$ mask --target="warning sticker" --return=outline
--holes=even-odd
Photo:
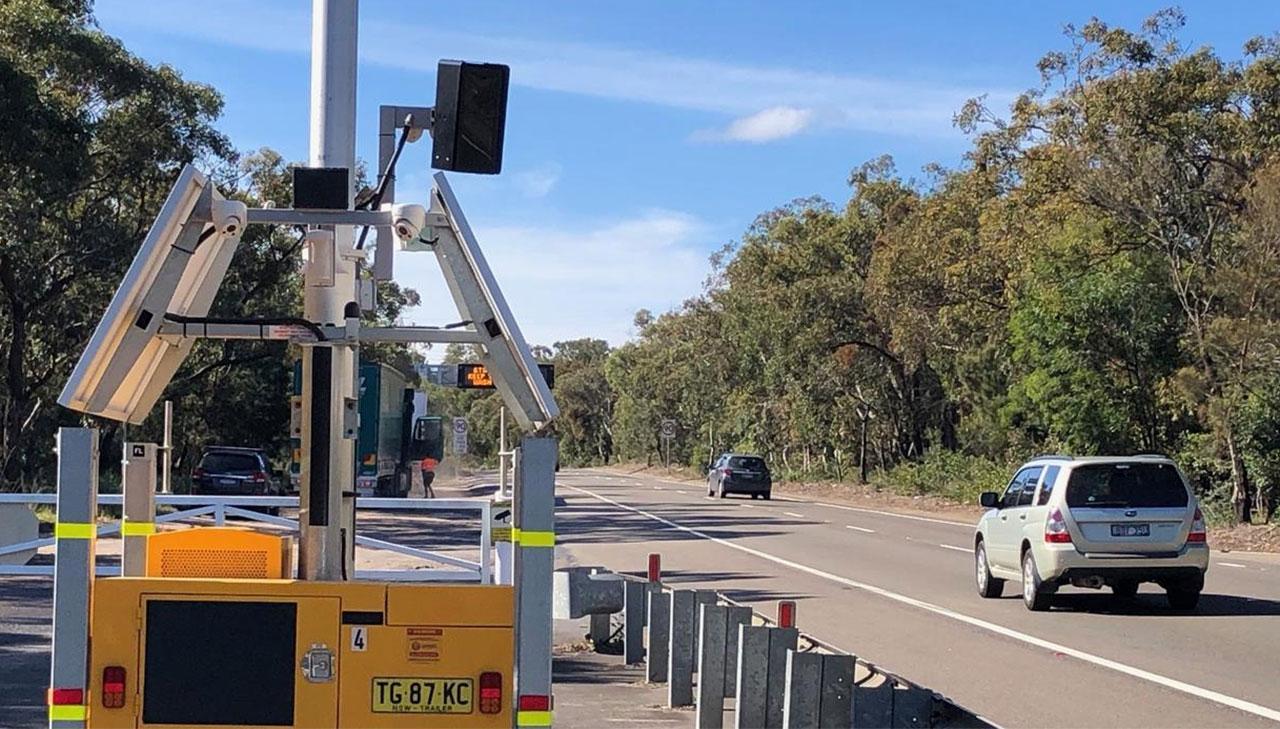
[[[435,663],[439,661],[441,656],[441,645],[444,632],[442,628],[412,627],[406,629],[406,659],[413,662]]]

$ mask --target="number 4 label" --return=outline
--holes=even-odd
[[[367,627],[363,626],[355,626],[351,627],[350,644],[352,652],[364,652],[367,648]]]

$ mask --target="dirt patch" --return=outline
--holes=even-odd
[[[1214,550],[1222,552],[1240,551],[1245,552],[1263,552],[1280,553],[1280,525],[1257,525],[1222,527],[1209,527],[1208,538],[1210,545]]]

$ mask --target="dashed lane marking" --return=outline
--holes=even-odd
[[[694,529],[582,488],[570,486],[568,488],[624,510],[641,515],[672,528],[741,552],[805,573],[910,606],[1049,651],[1066,656],[1215,703],[1276,722],[1280,722],[1280,710],[1275,709],[1162,675],[1050,641],[997,624],[870,584],[851,579]]]

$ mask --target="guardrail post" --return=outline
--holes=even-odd
[[[126,576],[144,576],[146,572],[147,537],[155,531],[156,454],[157,445],[149,443],[125,443],[122,467],[123,503],[121,524],[122,548],[122,574]]]
[[[51,673],[49,694],[49,726],[54,729],[85,726],[88,664],[89,602],[94,573],[98,478],[98,434],[96,429],[63,427],[58,432],[57,512],[54,533],[56,544],[54,576]]]
[[[670,600],[663,590],[660,582],[655,582],[647,584],[648,608],[647,643],[645,659],[646,663],[646,680],[651,683],[665,683],[668,679],[668,664],[670,641]]]
[[[736,681],[738,654],[739,626],[744,625],[750,625],[752,620],[752,611],[750,607],[744,606],[730,606],[727,611],[726,645],[724,653],[725,657],[725,665],[720,674],[723,678],[723,695],[728,698],[733,698],[737,696]]]
[[[805,653],[789,650],[786,655],[786,678],[785,699],[782,726],[786,729],[814,729],[820,726],[819,722],[821,697],[822,659],[821,654]]]
[[[515,685],[516,727],[550,726],[552,722],[552,575],[554,567],[554,467],[557,457],[557,445],[555,439],[525,437],[516,457],[513,538],[515,549],[514,574],[516,602],[516,662]]]
[[[214,506],[215,525],[222,526],[225,524],[226,508],[222,502],[218,502]]]
[[[698,628],[700,648],[698,656],[698,688],[695,724],[699,729],[718,729],[723,726],[723,713],[724,709],[727,636],[728,617],[730,608],[714,604],[703,604],[698,606],[699,612]]]
[[[795,628],[774,628],[769,630],[768,661],[768,669],[765,727],[782,727],[784,714],[788,668],[788,654],[797,650],[799,631]]]
[[[719,595],[713,590],[696,590],[694,594],[695,607],[694,605],[692,652],[694,670],[697,671],[697,659],[699,652],[698,617],[700,609],[702,605],[714,605],[718,603]]]
[[[668,707],[689,706],[693,704],[692,681],[694,665],[693,643],[695,634],[696,596],[694,590],[672,590],[670,601],[670,623],[671,621],[668,678]]]
[[[824,729],[852,729],[852,692],[855,664],[855,659],[850,654],[822,655],[822,670],[819,724]]]
[[[624,651],[624,663],[635,664],[643,660],[644,655],[643,638],[644,631],[645,601],[649,584],[636,580],[625,580],[624,585],[623,637]]]
[[[608,642],[611,634],[611,615],[607,613],[594,613],[589,616],[589,638],[596,652],[601,652]]]
[[[735,690],[737,698],[735,705],[735,729],[760,729],[781,724],[768,725],[766,716],[769,673],[769,637],[772,629],[767,626],[738,625],[738,648],[736,657]]]

